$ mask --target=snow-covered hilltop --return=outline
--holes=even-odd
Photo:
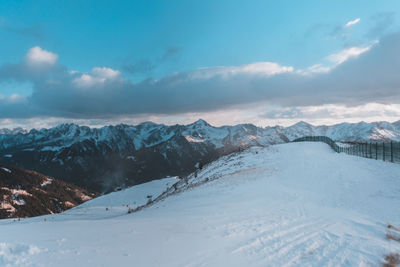
[[[384,260],[384,255],[400,252],[400,243],[386,238],[388,230],[387,223],[400,226],[399,165],[336,153],[326,144],[305,142],[276,145],[265,148],[255,147],[223,157],[206,166],[195,175],[190,175],[187,183],[183,180],[171,188],[176,179],[161,180],[113,193],[114,202],[104,197],[86,203],[62,214],[26,219],[19,222],[8,220],[0,221],[0,235],[2,239],[0,247],[0,263],[13,265],[17,264],[55,266],[87,265],[98,266],[246,266],[379,266]],[[156,196],[168,188],[173,192],[166,198],[137,212],[128,214],[126,204],[132,204],[134,197],[130,192],[139,197],[138,203],[144,203],[148,195]]]

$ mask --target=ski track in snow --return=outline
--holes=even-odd
[[[146,194],[156,196],[175,182],[176,178],[167,178],[115,193],[115,199],[108,196],[96,199],[60,215],[51,215],[17,221],[7,220],[0,221],[0,236],[4,245],[0,247],[0,263],[16,265],[17,260],[33,266],[238,266],[376,266],[382,263],[384,255],[393,252],[400,252],[400,243],[386,240],[387,222],[400,226],[400,165],[335,153],[324,143],[292,143],[264,148],[251,148],[241,153],[229,155],[205,167],[198,174],[197,178],[191,176],[187,185],[182,181],[177,185],[180,191],[134,214],[126,214],[125,203],[144,204]],[[24,252],[16,258],[9,248],[10,244],[28,244],[34,248],[35,253]],[[104,211],[111,204],[116,207],[115,211]]]

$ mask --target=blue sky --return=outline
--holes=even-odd
[[[248,121],[261,125],[279,123],[290,123],[301,118],[316,123],[322,122],[333,123],[344,120],[375,119],[370,116],[342,117],[327,116],[318,120],[314,115],[301,117],[291,116],[288,109],[299,110],[325,108],[335,105],[344,105],[351,110],[362,105],[381,104],[392,111],[399,103],[385,99],[357,101],[356,94],[352,103],[335,101],[289,104],[284,101],[267,101],[272,96],[267,94],[258,102],[254,96],[247,101],[213,98],[212,92],[230,95],[230,91],[222,86],[214,86],[211,80],[203,84],[186,84],[185,91],[190,99],[192,91],[205,90],[210,98],[200,97],[205,104],[194,108],[180,107],[171,96],[181,93],[180,89],[171,93],[170,106],[147,108],[113,110],[112,105],[118,105],[119,97],[112,102],[104,102],[104,111],[98,109],[76,108],[74,97],[80,97],[82,92],[69,87],[77,79],[83,75],[97,75],[96,83],[91,80],[91,86],[98,86],[101,79],[109,79],[110,70],[118,71],[118,85],[111,83],[100,93],[105,96],[115,88],[120,88],[120,93],[130,95],[133,105],[139,106],[147,101],[159,103],[165,102],[165,88],[171,88],[165,82],[175,75],[197,75],[199,69],[212,69],[218,66],[227,67],[229,72],[236,67],[262,62],[271,62],[292,68],[294,72],[303,72],[312,66],[326,68],[326,72],[332,72],[338,63],[337,55],[352,48],[356,54],[344,59],[355,58],[374,49],[382,38],[398,31],[400,1],[222,1],[4,1],[0,6],[0,71],[0,93],[4,103],[0,103],[1,117],[5,126],[24,125],[28,127],[42,125],[32,125],[32,120],[39,118],[44,125],[60,118],[90,124],[93,120],[97,124],[124,121],[138,122],[149,119],[167,123],[185,123],[199,116],[208,118],[217,125],[226,121],[224,114],[248,114],[248,117],[237,115],[227,124]],[[50,63],[58,69],[39,74],[27,70],[27,55],[33,47],[41,48],[37,52],[46,51],[57,56],[56,61]],[[43,87],[44,81],[62,83],[59,94],[72,105],[61,109],[56,109],[42,101],[51,101],[58,96]],[[244,91],[236,94],[237,98],[246,93],[246,87],[259,82],[257,77],[242,86]],[[16,99],[34,109],[28,114],[23,114],[24,104],[14,105]],[[279,119],[263,115],[283,113],[289,114]],[[165,80],[154,86],[142,82],[149,80],[156,81]],[[66,72],[77,71],[76,77],[65,77]],[[102,73],[93,74],[94,68],[104,68]],[[382,119],[394,120],[394,118],[381,115]],[[101,94],[96,91],[93,100]],[[26,75],[16,75],[15,72],[26,73]],[[86,90],[84,94],[90,98],[90,93]],[[291,94],[289,90],[285,97],[290,98]],[[7,65],[14,64],[12,71]],[[134,102],[142,96],[140,103]],[[65,94],[68,90],[75,94]],[[243,69],[234,69],[242,73]]]

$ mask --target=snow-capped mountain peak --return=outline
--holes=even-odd
[[[169,175],[184,175],[193,170],[197,162],[207,163],[223,155],[247,146],[267,146],[272,144],[283,143],[305,136],[316,135],[325,135],[336,141],[400,141],[400,122],[393,123],[383,122],[370,123],[362,122],[353,124],[345,123],[329,126],[314,126],[305,122],[300,122],[288,127],[279,126],[262,128],[251,124],[241,124],[233,126],[214,127],[202,119],[188,125],[174,125],[170,126],[151,122],[145,122],[138,125],[129,125],[121,124],[114,126],[106,126],[99,128],[92,128],[69,123],[48,129],[32,130],[28,132],[21,131],[13,134],[0,134],[0,163],[19,165],[26,168],[35,170],[101,192],[111,190],[116,187],[132,185]]]

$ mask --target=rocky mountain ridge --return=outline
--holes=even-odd
[[[93,192],[89,192],[78,187],[36,172],[23,169],[18,167],[5,165],[0,165],[0,219],[5,218],[17,218],[37,216],[47,214],[58,213],[80,204],[97,196],[98,194]]]

